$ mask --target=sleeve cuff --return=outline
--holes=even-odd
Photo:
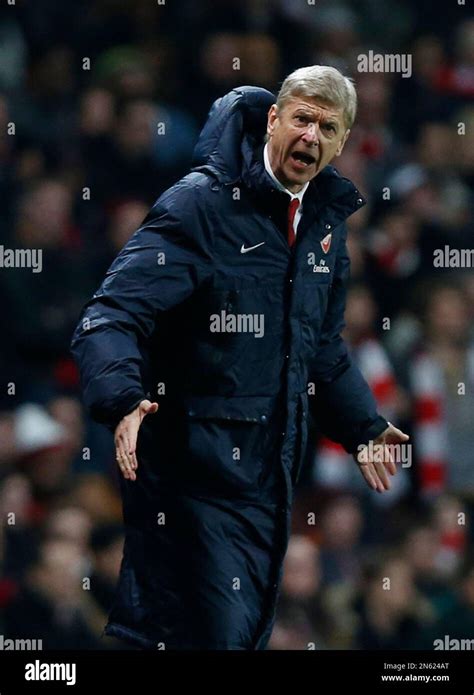
[[[389,425],[388,421],[382,416],[378,415],[374,421],[368,426],[362,429],[357,439],[357,442],[354,441],[348,452],[352,454],[356,453],[360,445],[367,444],[372,440],[376,439]]]
[[[92,418],[96,421],[107,426],[109,430],[113,432],[118,424],[124,416],[130,413],[139,405],[141,401],[148,397],[143,392],[133,391],[121,398],[119,404],[112,408],[97,408],[91,407],[90,412]]]

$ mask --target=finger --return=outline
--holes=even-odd
[[[382,487],[381,491],[390,489],[390,483],[384,463],[385,462],[377,462],[373,464],[376,472],[377,477],[377,481]]]
[[[126,456],[127,464],[128,466],[133,467],[133,459],[134,447],[131,441],[130,432],[127,428],[123,433],[122,438],[123,445]]]
[[[392,476],[395,476],[397,472],[397,470],[395,462],[392,460],[386,462],[386,468]]]
[[[385,462],[385,467],[389,472],[393,477],[397,472],[395,460],[391,450],[389,446],[385,446],[386,451]]]
[[[133,471],[130,458],[127,452],[127,449],[125,443],[125,439],[123,435],[119,435],[119,457],[118,461],[123,474],[126,479],[135,479],[135,475]]]
[[[360,464],[359,467],[363,476],[367,483],[373,490],[377,490],[377,484],[372,474],[370,469],[369,464]]]
[[[144,400],[140,405],[140,413],[142,418],[146,415],[155,413],[158,409],[159,406],[157,402],[153,402],[153,403],[148,400]]]
[[[125,479],[128,479],[128,473],[127,473],[125,464],[123,463],[122,456],[119,449],[117,449],[116,458],[117,465],[121,473]]]
[[[117,465],[122,472],[123,472],[124,465],[122,461],[123,456],[121,448],[121,442],[120,438],[117,434],[115,440],[115,456],[117,464]]]
[[[125,416],[117,428],[115,433],[116,461],[125,479],[134,479],[132,472],[132,461],[129,454],[129,435],[128,431],[129,425],[129,416]]]
[[[378,469],[374,463],[370,463],[369,465],[372,475],[373,479],[375,480],[376,488],[377,492],[384,492],[390,488],[390,484],[388,481],[387,474],[385,473],[385,469],[383,469],[383,464],[376,464],[382,466],[383,472],[380,476]],[[383,477],[385,474],[385,481],[384,483]],[[386,481],[387,487],[386,487],[385,483]]]
[[[138,464],[136,452],[136,446],[130,445],[127,447],[129,461],[132,469],[132,470],[136,470],[138,468]]]
[[[390,429],[387,433],[386,436],[390,443],[405,442],[409,440],[409,436],[405,433],[399,429],[391,425]]]
[[[129,445],[128,434],[126,428],[119,434],[119,441],[124,464],[126,464],[127,468],[131,468],[131,462],[129,454]]]
[[[391,445],[387,444],[383,444],[383,457],[382,462],[385,467],[385,469],[389,471],[391,475],[395,475],[396,469],[395,461]]]
[[[129,429],[128,433],[127,446],[132,468],[137,469],[136,448],[138,429],[134,426]]]
[[[117,449],[116,461],[121,473],[126,480],[129,477],[123,450],[121,446],[120,445]]]

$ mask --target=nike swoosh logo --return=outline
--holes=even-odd
[[[242,244],[240,251],[241,254],[246,253],[255,249],[259,247],[264,244],[266,243],[264,242],[260,242],[260,243],[253,246],[249,247],[246,248],[244,244]]]

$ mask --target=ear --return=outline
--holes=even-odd
[[[275,122],[278,117],[278,109],[276,104],[273,104],[270,108],[268,112],[267,125],[267,133],[270,138],[273,134],[275,126]]]
[[[340,156],[351,131],[348,129],[345,133],[340,143],[339,144],[335,154],[335,156]]]

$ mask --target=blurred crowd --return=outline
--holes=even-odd
[[[1,268],[0,430],[0,632],[7,638],[42,638],[44,648],[119,648],[118,643],[101,636],[120,564],[123,535],[112,434],[85,416],[69,344],[82,307],[99,285],[111,261],[142,221],[155,198],[189,169],[194,144],[213,100],[236,86],[255,83],[276,93],[284,77],[296,67],[318,63],[333,65],[355,79],[359,98],[358,118],[344,152],[334,165],[363,191],[370,203],[349,219],[352,271],[344,336],[376,396],[381,413],[411,435],[413,460],[400,470],[389,493],[381,496],[367,490],[352,458],[314,428],[294,511],[294,531],[286,560],[280,604],[270,649],[432,648],[436,638],[474,638],[474,562],[472,556],[474,496],[474,274],[472,268],[438,267],[432,262],[435,250],[474,248],[474,21],[466,6],[447,2],[443,12],[435,12],[429,0],[304,0],[182,0],[178,2],[25,0],[15,5],[0,5],[0,237],[3,247],[43,249],[42,273],[26,268]],[[411,54],[413,76],[357,71],[357,56],[368,51]]]

